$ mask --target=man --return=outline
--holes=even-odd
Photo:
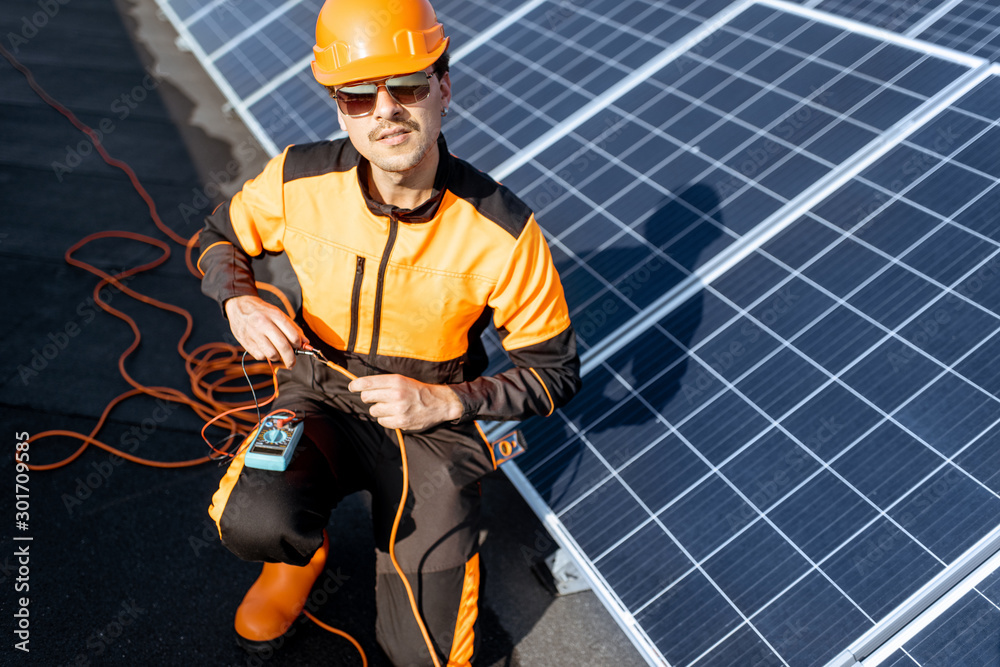
[[[286,472],[245,468],[242,454],[233,461],[209,508],[226,546],[243,559],[265,561],[262,573],[237,610],[235,625],[242,645],[252,649],[282,635],[298,615],[327,555],[326,525],[331,510],[347,493],[370,490],[377,551],[377,637],[396,665],[430,665],[431,659],[400,580],[388,559],[389,535],[402,492],[401,457],[393,429],[403,429],[409,467],[409,490],[395,545],[396,556],[411,585],[441,665],[468,665],[474,650],[478,609],[479,478],[496,465],[475,420],[506,420],[551,414],[579,389],[579,361],[562,288],[546,244],[531,211],[508,190],[449,153],[439,127],[452,98],[444,31],[426,0],[327,0],[319,15],[313,74],[337,100],[339,122],[348,139],[289,147],[209,219],[200,237],[204,293],[220,301],[236,338],[254,358],[281,361],[277,404],[304,418],[304,434]],[[256,296],[250,257],[286,252],[302,289],[302,308],[295,321]],[[480,335],[491,318],[515,367],[493,377],[480,377],[488,364]],[[359,378],[352,381],[307,355],[296,360],[295,351],[308,344]]]

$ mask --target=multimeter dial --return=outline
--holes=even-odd
[[[262,434],[261,439],[270,444],[282,444],[289,436],[283,431],[279,429],[272,429]]]

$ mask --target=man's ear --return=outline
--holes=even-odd
[[[441,95],[443,107],[447,108],[449,106],[452,97],[451,92],[450,72],[445,72],[439,83],[441,91]]]

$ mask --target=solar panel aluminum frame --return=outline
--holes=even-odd
[[[893,32],[889,30],[837,15],[832,14],[784,0],[757,0],[757,4],[786,11],[816,21],[824,22],[850,31],[877,39],[919,50],[927,54],[967,63],[974,66],[988,61],[981,58],[928,42],[917,40],[910,36]]]
[[[941,28],[950,27],[957,27],[963,24],[980,28],[989,28],[991,32],[985,43],[994,42],[997,38],[1000,27],[996,23],[998,16],[997,12],[999,8],[981,4],[967,0],[953,0],[947,4],[946,11],[937,12],[933,15],[934,21],[925,21],[913,28],[921,28],[921,32],[912,34],[928,41],[936,42],[947,37],[964,39],[945,30],[943,36],[940,30],[931,30],[937,27]],[[965,21],[968,15],[963,13],[983,9],[990,8],[993,12],[988,21]],[[993,53],[989,58],[994,61],[998,59],[996,45],[991,49]],[[982,49],[985,42],[981,41],[971,47]]]
[[[956,602],[994,572],[1000,569],[1000,525],[961,557],[926,584],[901,606],[884,622],[872,629],[825,667],[844,667],[861,664],[865,667],[876,667],[946,611]],[[910,614],[904,618],[903,614],[912,608],[922,610],[915,616]]]
[[[971,69],[962,77],[930,99],[793,200],[766,219],[744,238],[704,265],[643,311],[638,313],[582,356],[582,373],[587,374],[639,336],[656,322],[717,278],[906,138],[921,128],[949,106],[1000,69],[981,59],[931,45],[839,17],[833,17],[778,0],[763,0],[755,3],[741,3],[737,15],[750,5],[760,4],[806,16],[811,19],[844,27],[914,49],[968,65]],[[501,468],[547,527],[555,541],[572,556],[598,596],[649,664],[667,665],[664,658],[580,547],[513,460]],[[558,136],[544,136],[523,151],[531,156],[522,159],[520,154],[500,167],[496,176],[505,176],[569,132],[580,123],[574,123],[567,127],[560,127]],[[925,608],[926,604],[901,611],[897,623],[909,622]],[[896,634],[888,629],[875,636],[874,629],[864,636],[873,640],[864,646],[869,652],[877,648],[870,645],[879,638],[886,640]],[[512,424],[492,425],[487,431],[488,437],[494,437],[510,429]],[[850,663],[833,662],[828,667],[844,664],[857,664],[852,651]],[[897,619],[895,613],[875,628]],[[578,121],[582,122],[598,111],[594,110]],[[674,58],[682,53],[671,48]]]
[[[961,3],[964,0],[949,0],[908,29],[904,34],[907,36],[915,38]]]
[[[900,33],[906,36],[915,38],[925,31],[935,23],[958,6],[962,4],[963,0],[947,0],[919,21]],[[813,9],[819,11],[818,7],[822,2],[822,0],[808,0],[800,5],[807,9]]]
[[[962,2],[962,0],[946,0],[941,6],[935,9],[916,23],[900,33],[909,36],[916,36],[943,15]],[[819,11],[825,11],[819,8],[824,0],[807,0],[800,5],[808,9],[813,9]],[[866,3],[875,5],[880,4],[890,4],[888,3]],[[832,14],[832,12],[824,12]]]
[[[572,558],[595,594],[609,611],[612,617],[649,665],[666,667],[668,664],[651,639],[614,593],[612,588],[585,555],[583,551],[566,528],[534,488],[515,462],[511,460],[503,464],[500,468],[539,518],[554,541]],[[493,433],[501,431],[487,430],[487,437],[493,439]]]

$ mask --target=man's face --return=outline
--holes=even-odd
[[[447,73],[440,79],[434,74],[427,81],[431,90],[426,98],[416,103],[404,105],[396,101],[388,92],[383,82],[378,88],[376,102],[372,113],[359,117],[347,117],[338,108],[338,118],[341,129],[346,131],[355,147],[372,165],[386,172],[406,172],[416,167],[427,155],[436,142],[441,128],[441,113],[451,100],[450,79]],[[431,72],[429,67],[425,72]]]

